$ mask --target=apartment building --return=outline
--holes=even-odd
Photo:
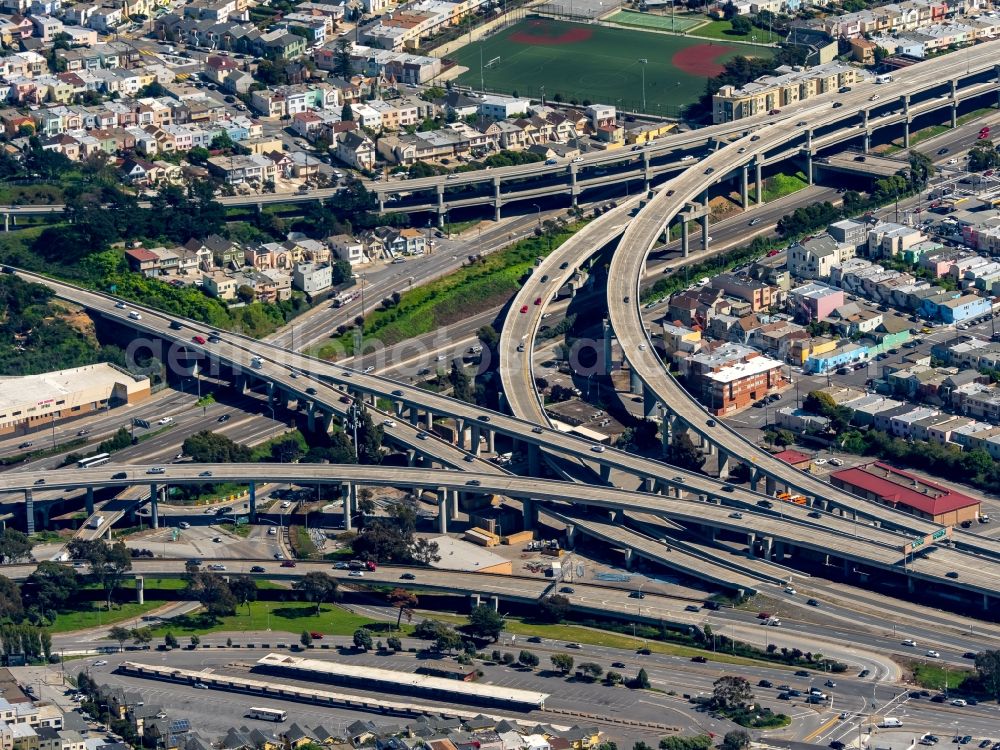
[[[713,122],[717,124],[733,121],[765,113],[771,110],[826,94],[836,93],[841,87],[854,85],[868,78],[868,74],[863,70],[838,61],[808,68],[784,66],[777,67],[775,75],[764,76],[742,87],[724,86],[713,96]]]

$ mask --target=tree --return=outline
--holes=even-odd
[[[250,603],[257,600],[258,596],[258,588],[255,580],[247,576],[236,576],[230,579],[229,586],[231,592],[236,601],[239,606],[247,606],[248,616],[250,612]]]
[[[0,561],[4,564],[12,564],[29,560],[31,556],[32,544],[26,534],[12,528],[5,528],[0,533]]]
[[[200,637],[197,635],[192,635],[189,640],[190,644],[192,648],[196,648],[200,643]]]
[[[396,636],[389,636],[387,639],[387,648],[397,652],[402,650],[403,646],[400,638]]]
[[[747,679],[738,676],[724,675],[713,683],[712,707],[716,709],[725,710],[740,708],[752,704],[754,699],[751,684]]]
[[[214,618],[236,614],[237,600],[226,581],[222,577],[210,572],[198,571],[188,574],[188,584],[184,592],[187,597],[198,601],[205,609],[209,616]]]
[[[345,80],[350,78],[352,73],[351,50],[352,44],[348,38],[342,37],[336,41],[333,64],[333,73],[337,76]]]
[[[0,576],[0,618],[7,620],[20,620],[23,610],[23,605],[20,588],[14,581],[4,576]]]
[[[124,651],[124,643],[129,640],[131,636],[131,632],[128,628],[118,625],[110,627],[109,634],[110,638],[118,642],[120,651]]]
[[[562,622],[565,618],[569,610],[570,604],[569,598],[559,593],[543,598],[539,604],[538,611],[539,618],[546,621],[555,623]]]
[[[692,471],[700,471],[704,460],[702,452],[694,443],[689,433],[685,431],[674,435],[670,445],[670,462],[678,467]]]
[[[554,654],[549,658],[555,668],[563,675],[569,674],[573,670],[574,664],[574,660],[572,656],[565,654]]]
[[[605,676],[606,683],[613,686],[622,683],[624,679],[622,674],[616,671],[608,671]]]
[[[315,603],[316,607],[315,614],[320,614],[322,604],[331,599],[336,598],[338,591],[338,581],[323,571],[313,571],[293,583],[292,588],[302,593],[306,600]]]
[[[313,642],[313,638],[310,632],[304,629],[300,636],[300,642],[302,646],[308,648]]]
[[[518,663],[524,666],[532,668],[539,666],[540,661],[538,656],[531,652],[526,650],[521,650],[518,656]]]
[[[342,108],[341,117],[342,121],[349,122],[354,120],[354,116],[353,111],[349,103],[345,103]]]
[[[141,647],[148,645],[152,640],[153,636],[151,628],[147,627],[132,629],[130,635],[135,645]]]
[[[653,750],[648,744],[643,741],[637,741],[633,746],[633,750]]]
[[[90,540],[74,539],[67,545],[68,553],[73,559],[82,560],[87,564],[91,573],[100,583],[105,590],[107,610],[110,610],[113,596],[125,575],[132,567],[131,555],[124,542],[120,541],[111,546],[102,540]]]
[[[356,648],[361,650],[368,651],[373,648],[373,640],[370,631],[364,628],[358,628],[353,635],[353,643]]]
[[[357,415],[358,424],[357,429],[357,439],[358,463],[376,465],[382,463],[382,443],[384,435],[384,430],[382,424],[375,424],[370,414],[366,408],[362,408]]]
[[[394,588],[388,595],[388,600],[392,606],[398,609],[396,629],[400,629],[401,619],[405,612],[409,623],[412,619],[413,611],[418,603],[418,599],[416,595],[410,592],[400,588]]]
[[[644,668],[641,668],[638,673],[633,683],[633,686],[639,689],[650,689],[650,682],[647,674]]]
[[[482,604],[472,609],[469,615],[469,623],[470,631],[475,635],[482,638],[488,638],[496,642],[503,628],[503,619],[490,605]]]
[[[578,665],[578,670],[584,674],[589,680],[593,681],[600,678],[603,673],[603,668],[599,665],[593,662],[585,662]]]
[[[993,697],[1000,700],[1000,650],[985,650],[978,653],[975,658],[975,666],[984,689]]]
[[[462,637],[460,633],[448,627],[441,627],[438,631],[435,640],[435,646],[439,651],[446,652],[450,652],[460,647],[462,643]]]
[[[455,399],[469,403],[474,403],[474,398],[471,380],[457,360],[452,362],[451,370],[449,374],[449,380],[453,389],[453,396]]]
[[[167,632],[164,637],[164,646],[170,649],[174,649],[179,647],[179,643],[177,639],[171,632]]]
[[[721,746],[722,750],[744,750],[750,746],[751,738],[748,732],[742,729],[728,731],[725,735]]]
[[[746,35],[750,33],[752,29],[751,21],[743,16],[735,16],[731,21],[731,27],[733,32],[738,35]]]

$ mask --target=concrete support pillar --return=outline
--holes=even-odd
[[[990,611],[990,598],[988,594],[984,593],[983,596],[983,611]]]
[[[904,118],[903,124],[904,134],[903,142],[904,148],[909,148],[910,140],[910,126],[911,122],[910,111],[910,94],[902,95],[903,110]]]
[[[499,178],[494,178],[493,182],[494,196],[494,207],[495,221],[500,221],[501,215],[501,210],[503,203],[501,196],[501,190],[500,188],[501,184]]]
[[[425,428],[428,432],[433,431],[434,423],[433,424],[434,416],[433,412],[428,409],[425,413]]]
[[[755,201],[758,206],[763,204],[762,169],[762,164],[759,158],[755,162]]]
[[[437,186],[437,222],[439,228],[443,228],[445,224],[445,214],[446,212],[444,200],[444,187],[443,183]]]
[[[456,446],[460,449],[465,450],[465,420],[462,418],[455,418],[456,438]]]
[[[480,456],[480,447],[481,429],[478,423],[471,425],[471,436],[469,452],[476,456]]]
[[[744,210],[749,209],[748,181],[749,179],[749,169],[747,165],[744,165],[741,169],[741,205]]]
[[[603,483],[608,484],[610,480],[610,473],[611,469],[610,465],[606,464],[600,464],[600,476]]]
[[[635,395],[642,395],[643,384],[634,368],[630,366],[629,371],[629,376],[630,392]]]
[[[315,425],[316,411],[314,403],[313,401],[306,402],[307,424],[307,428],[309,432],[315,432]]]
[[[654,392],[647,386],[643,385],[642,389],[644,417],[649,420],[654,415],[658,402]]]
[[[717,465],[718,467],[718,475],[719,479],[728,479],[730,458],[729,454],[720,449],[718,455]]]
[[[660,428],[661,448],[662,457],[668,456],[673,433],[673,418],[671,414],[665,413],[663,417],[663,421]]]
[[[655,491],[656,485],[656,480],[651,477],[644,477],[642,481],[643,492],[651,493]]]
[[[565,528],[565,541],[567,549],[575,549],[575,542],[576,532],[575,525],[571,524],[567,524]]]
[[[251,523],[256,523],[256,486],[255,482],[249,482],[249,518]]]
[[[32,534],[36,532],[35,524],[35,520],[33,494],[31,490],[28,489],[24,491],[25,495],[25,503],[26,525],[27,533]]]
[[[747,556],[751,559],[755,557],[755,553],[754,548],[756,540],[756,535],[752,532],[748,532],[747,537],[747,543],[748,547]]]
[[[863,135],[863,151],[865,154],[869,153],[871,144],[871,132],[867,129]]]
[[[453,520],[457,519],[460,510],[459,505],[459,497],[460,499],[459,491],[454,489],[449,491],[449,518]]]
[[[633,549],[627,548],[625,551],[625,565],[626,569],[630,571],[634,569],[635,561],[635,557]]]
[[[762,555],[763,559],[770,560],[774,542],[773,537],[767,536],[762,538]]]
[[[135,581],[137,598],[137,602],[140,606],[144,604],[144,580],[142,576],[136,576]]]
[[[765,493],[769,495],[773,496],[776,490],[776,483],[774,478],[770,476],[765,477]]]
[[[689,255],[689,242],[687,221],[682,214],[680,223],[681,229],[681,243],[682,257],[687,258]]]
[[[540,449],[537,445],[533,444],[528,446],[528,475],[536,477],[540,475]]]
[[[760,472],[755,468],[751,468],[749,484],[752,491],[757,492],[760,478]]]
[[[570,164],[570,187],[571,203],[574,207],[577,205],[578,201],[579,188],[577,180],[577,170],[575,164]]]
[[[86,490],[86,510],[88,517],[94,514],[94,490],[93,486],[88,486]]]
[[[653,175],[651,164],[651,159],[649,151],[644,149],[642,152],[643,170],[644,178],[644,190],[648,191],[650,189]]]
[[[495,432],[492,430],[488,430],[485,432],[486,442],[486,451],[489,453],[493,453],[495,450]]]
[[[474,594],[470,594],[468,595],[470,606],[470,610],[474,609],[481,605],[481,598],[478,593]]]
[[[496,594],[490,597],[490,602],[495,612],[499,610],[499,598]]]
[[[611,373],[613,364],[612,357],[612,351],[613,331],[611,326],[607,317],[605,317],[602,322],[603,340],[604,374],[607,375]]]
[[[532,530],[537,524],[537,516],[536,507],[534,501],[530,499],[524,499],[522,502],[522,510],[523,526],[525,530]]]
[[[806,171],[807,181],[809,185],[814,184],[813,157],[814,155],[811,149],[806,152]]]
[[[951,105],[951,128],[956,128],[958,116],[957,112],[958,108],[958,103],[956,102]]]
[[[845,558],[842,562],[843,577],[850,579],[852,572],[851,561]]]
[[[439,487],[437,491],[438,507],[439,534],[448,534],[448,516],[447,499],[448,490],[444,487]]]
[[[702,233],[702,250],[707,251],[709,243],[709,216],[707,212],[700,218]]]
[[[408,417],[409,421],[412,426],[417,427],[419,423],[419,410],[414,404],[409,407]]]
[[[394,401],[393,406],[393,410],[396,417],[401,418],[403,414],[404,410],[404,406],[403,402],[399,401]]]
[[[343,508],[344,530],[349,531],[353,530],[352,521],[352,500],[355,490],[353,483],[342,483],[341,490]]]
[[[150,484],[151,527],[155,529],[159,527],[158,519],[159,487],[154,483]]]

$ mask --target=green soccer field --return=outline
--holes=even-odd
[[[614,105],[625,110],[642,110],[644,67],[646,112],[675,117],[684,106],[696,100],[704,90],[706,79],[718,72],[724,62],[737,55],[758,56],[770,54],[768,48],[737,43],[708,41],[642,31],[560,21],[544,18],[529,18],[495,35],[462,48],[448,56],[469,69],[458,78],[459,83],[479,89],[482,83],[487,91],[536,97],[554,98],[557,94],[565,101],[590,101]]]

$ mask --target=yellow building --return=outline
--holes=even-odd
[[[742,87],[724,86],[713,96],[713,122],[717,124],[733,121],[765,113],[801,101],[808,100],[820,95],[837,93],[841,87],[854,85],[867,78],[867,72],[838,61],[808,68],[784,66],[777,68],[777,74],[762,77]]]

